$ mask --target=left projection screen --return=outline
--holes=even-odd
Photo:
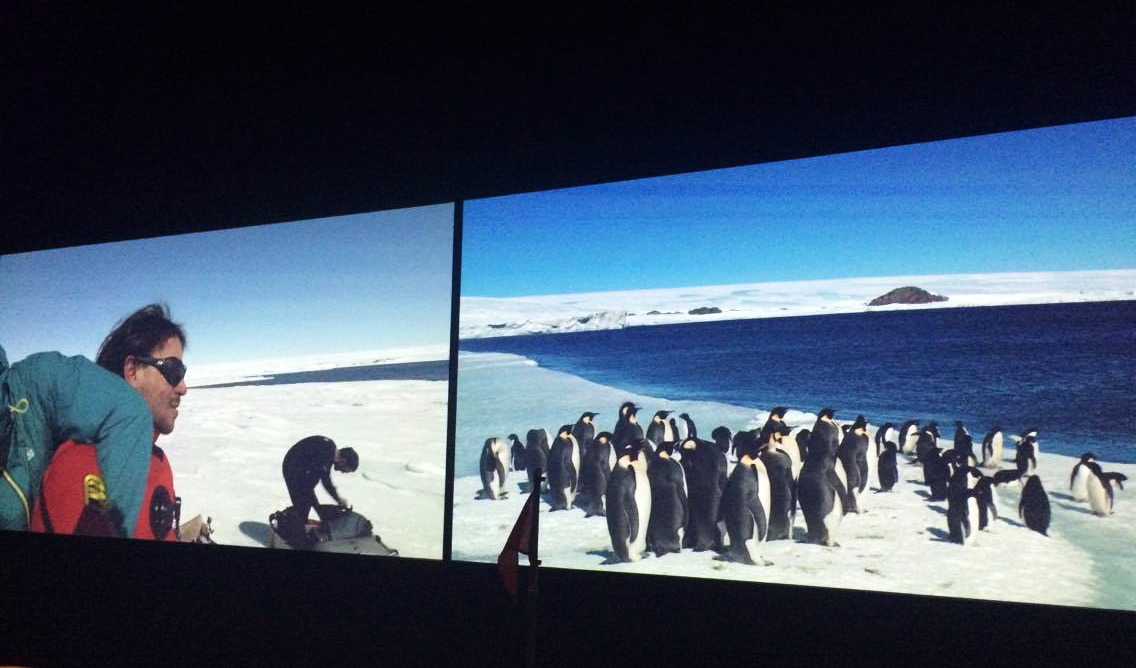
[[[442,205],[0,256],[0,343],[11,366],[43,350],[94,360],[106,336],[129,315],[150,304],[165,304],[171,320],[183,327],[185,377],[178,385],[136,385],[155,418],[156,442],[170,464],[182,527],[197,517],[210,521],[212,541],[222,545],[283,546],[269,529],[269,516],[293,504],[281,467],[290,447],[309,436],[323,436],[359,455],[355,472],[331,470],[330,479],[347,506],[374,525],[357,540],[321,542],[315,550],[379,554],[373,535],[404,557],[442,558],[454,218],[454,205]],[[49,507],[37,483],[28,495],[32,510]],[[311,479],[318,504],[336,504],[315,476]],[[43,456],[59,453],[57,442]]]

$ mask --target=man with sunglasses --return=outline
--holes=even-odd
[[[143,399],[150,412],[151,444],[144,486],[136,501],[120,498],[105,469],[97,459],[95,447],[70,440],[59,447],[44,475],[42,490],[31,521],[31,530],[64,533],[120,535],[159,540],[176,540],[175,526],[179,502],[174,492],[172,470],[163,450],[155,444],[158,435],[172,433],[181,399],[187,392],[184,379],[186,368],[181,360],[186,339],[182,328],[171,320],[164,305],[152,304],[140,309],[118,323],[101,345],[96,360],[98,365],[120,377]],[[120,527],[109,521],[109,509],[113,501],[136,508],[136,522]]]

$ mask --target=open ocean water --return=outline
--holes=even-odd
[[[1090,449],[1103,461],[1136,463],[1136,301],[895,311],[633,327],[620,330],[462,340],[461,351],[513,353],[536,361],[539,365],[621,390],[676,400],[712,401],[767,410],[777,404],[812,413],[827,405],[837,409],[837,420],[851,420],[861,413],[872,423],[938,420],[943,438],[951,438],[954,420],[963,420],[980,449],[983,433],[998,423],[1011,435],[1036,427],[1041,451],[1077,456]]]

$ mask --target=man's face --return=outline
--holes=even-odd
[[[187,391],[184,378],[175,386],[171,386],[156,367],[136,361],[134,358],[127,358],[124,375],[128,383],[140,393],[147,403],[152,413],[155,439],[159,434],[168,434],[173,431],[181,398]],[[183,358],[183,347],[177,336],[169,338],[162,344],[150,352],[150,356],[157,359],[169,357]]]

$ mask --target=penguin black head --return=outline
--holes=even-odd
[[[590,422],[599,414],[594,412],[583,412],[580,417],[578,421]]]
[[[835,410],[829,407],[824,407],[818,414],[818,419],[822,419],[826,418],[830,420],[834,418],[835,414]]]
[[[660,422],[666,419],[673,411],[663,410],[658,410],[653,417],[653,421],[658,421]]]
[[[1037,428],[1030,428],[1023,431],[1020,438],[1024,439],[1032,437],[1036,440],[1037,434]]]
[[[855,420],[851,427],[852,430],[857,430],[866,429],[867,425],[866,418],[862,415],[858,415]]]
[[[673,455],[677,443],[672,441],[673,442],[666,442],[659,444],[656,448],[656,453],[662,456],[669,457]]]
[[[621,406],[619,410],[619,415],[624,418],[626,418],[641,409],[632,402],[624,402]]]
[[[512,433],[508,435],[508,439],[515,442],[520,442],[519,436],[515,433]]]
[[[783,406],[777,406],[772,409],[770,413],[770,418],[776,417],[779,420],[783,420],[786,414],[787,414],[788,408]]]
[[[739,460],[747,455],[752,459],[757,458],[761,449],[758,435],[752,431],[743,431],[737,433],[734,438],[734,443],[738,456]]]
[[[1086,463],[1089,461],[1096,459],[1096,455],[1091,452],[1086,452],[1081,455],[1080,460],[1081,462]]]
[[[884,445],[885,450],[894,452],[898,451],[898,447],[896,443],[892,441],[886,441]]]
[[[603,445],[609,444],[613,437],[613,433],[605,431],[596,435],[593,442]]]
[[[649,442],[645,439],[641,438],[639,439],[633,439],[625,445],[623,454],[630,456],[633,461],[638,458],[639,454],[650,447]]]

